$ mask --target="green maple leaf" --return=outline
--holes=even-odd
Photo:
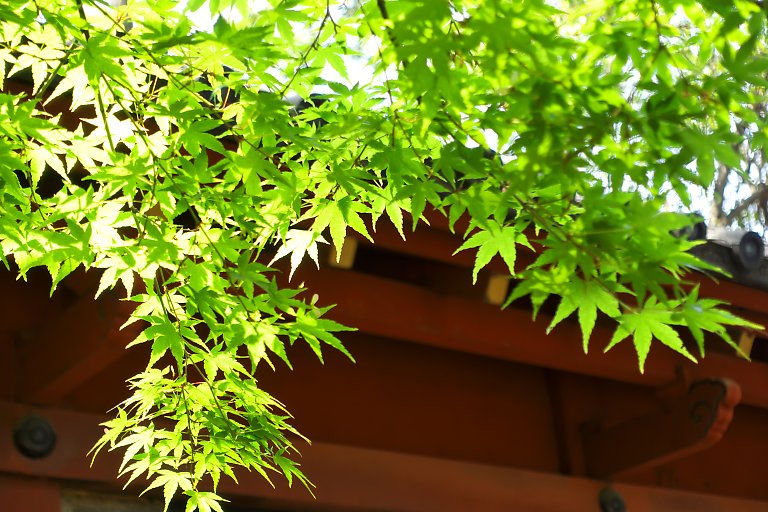
[[[348,195],[338,200],[326,202],[319,206],[315,213],[316,217],[311,231],[318,233],[329,226],[331,238],[337,255],[337,261],[341,254],[348,226],[359,233],[366,237],[369,241],[373,241],[359,213],[367,213],[366,207],[355,201]]]
[[[473,283],[476,283],[478,272],[488,264],[495,255],[500,254],[509,269],[511,275],[515,275],[516,243],[523,241],[519,238],[522,236],[513,226],[503,226],[495,222],[489,222],[487,229],[477,232],[467,240],[453,253],[454,255],[463,250],[479,247],[473,269]]]
[[[289,282],[298,266],[306,254],[313,260],[319,269],[318,252],[317,242],[328,243],[325,239],[316,232],[297,229],[292,229],[287,232],[285,241],[268,265],[272,265],[277,260],[287,255],[291,254],[290,263],[291,265],[289,277]]]
[[[625,314],[618,318],[619,324],[610,341],[604,350],[606,352],[621,341],[631,335],[638,357],[639,372],[644,373],[644,366],[650,349],[651,343],[654,338],[658,340],[663,344],[694,362],[697,360],[688,351],[676,330],[669,325],[672,321],[670,310],[658,309],[654,298],[650,298],[640,310]]]
[[[617,298],[595,281],[583,281],[576,279],[568,283],[554,316],[547,330],[547,334],[559,323],[576,311],[582,335],[583,352],[588,353],[588,342],[595,324],[598,310],[613,318],[620,316],[619,304]]]

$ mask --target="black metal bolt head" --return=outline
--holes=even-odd
[[[742,267],[748,270],[755,270],[761,266],[765,255],[765,246],[761,236],[756,233],[750,231],[745,233],[739,242],[737,256],[738,254],[738,260]]]
[[[601,512],[626,512],[626,506],[622,496],[617,491],[611,487],[606,487],[600,490],[598,498]]]
[[[18,451],[25,456],[34,459],[44,458],[52,453],[55,447],[56,441],[56,435],[54,429],[47,420],[38,416],[30,415],[24,417],[19,421],[14,429],[13,436],[15,446]]]

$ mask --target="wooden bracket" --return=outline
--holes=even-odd
[[[721,439],[733,418],[734,407],[741,401],[741,389],[737,383],[728,379],[713,379],[693,382],[686,395],[661,409],[640,417],[634,418],[607,429],[585,430],[583,437],[587,474],[597,478],[611,477],[621,473],[652,468],[706,449]]]

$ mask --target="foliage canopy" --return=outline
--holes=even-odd
[[[647,0],[568,2],[529,0],[523,2],[364,0],[349,5],[313,0],[193,0],[185,4],[164,0],[130,0],[119,6],[99,0],[10,0],[0,4],[0,241],[4,263],[23,275],[34,266],[47,266],[55,286],[78,266],[102,271],[99,292],[119,286],[138,305],[131,319],[148,325],[135,342],[152,346],[147,369],[129,382],[134,395],[119,407],[97,447],[124,448],[123,474],[146,477],[170,499],[180,491],[188,496],[187,510],[221,510],[215,485],[236,466],[251,468],[269,479],[274,471],[311,486],[291,457],[295,435],[283,406],[257,386],[253,373],[278,358],[290,365],[285,345],[303,339],[320,357],[323,344],[346,352],[335,333],[344,329],[297,290],[280,287],[262,253],[290,257],[292,271],[304,257],[315,258],[324,233],[340,254],[348,229],[369,237],[379,218],[387,217],[404,236],[422,222],[427,209],[443,213],[453,227],[461,216],[470,219],[461,250],[476,250],[474,276],[498,254],[518,281],[509,301],[529,295],[536,311],[550,294],[562,297],[551,326],[575,314],[586,348],[598,314],[614,320],[615,333],[609,347],[631,338],[642,370],[653,339],[692,359],[677,330],[689,328],[703,357],[705,332],[728,338],[727,326],[748,325],[682,281],[687,271],[710,267],[687,252],[696,242],[672,235],[692,222],[689,216],[664,210],[673,195],[690,208],[688,188],[711,184],[718,162],[737,162],[746,125],[756,146],[765,142],[764,112],[752,107],[763,101],[768,57],[764,52],[766,14],[762,3],[745,0]],[[537,252],[533,265],[515,265],[520,247]],[[212,19],[211,27],[194,26],[189,14]],[[285,100],[293,95],[307,99],[298,109]],[[52,106],[63,99],[71,112],[57,112]]]

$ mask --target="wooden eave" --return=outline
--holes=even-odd
[[[750,363],[733,354],[713,352],[696,365],[662,347],[654,347],[642,375],[629,342],[603,355],[600,351],[611,335],[609,325],[597,324],[590,354],[582,353],[578,324],[566,321],[549,335],[543,334],[550,318],[543,311],[535,322],[525,305],[504,310],[483,300],[483,286],[504,269],[498,261],[480,275],[478,289],[470,286],[471,255],[450,256],[461,240],[441,227],[423,227],[403,242],[392,226],[380,222],[373,246],[357,239],[357,255],[349,269],[301,265],[293,284],[304,283],[321,305],[338,304],[328,316],[360,330],[344,337],[358,364],[329,351],[322,366],[306,348],[293,348],[294,371],[261,369],[259,381],[292,409],[298,427],[318,443],[303,450],[310,475],[334,498],[318,496],[317,507],[360,507],[383,478],[394,488],[408,485],[407,467],[420,464],[445,480],[415,480],[413,492],[399,491],[369,510],[430,510],[428,503],[443,504],[435,495],[443,481],[446,495],[462,510],[456,487],[460,474],[465,474],[466,500],[487,496],[488,509],[522,506],[521,488],[512,483],[535,477],[539,483],[532,501],[546,500],[545,481],[592,499],[607,479],[630,495],[646,489],[643,501],[655,493],[677,492],[714,503],[742,500],[743,510],[768,504],[768,493],[757,476],[768,470],[768,449],[761,433],[768,425],[768,365],[759,361]],[[111,293],[93,302],[98,276],[82,273],[64,282],[64,287],[49,300],[47,278],[33,271],[26,284],[6,274],[0,276],[4,309],[0,347],[7,361],[2,396],[10,418],[37,411],[48,417],[72,415],[77,421],[60,425],[62,438],[75,436],[66,453],[74,458],[58,467],[53,459],[30,462],[7,447],[0,471],[10,474],[53,478],[60,482],[92,480],[107,486],[115,474],[108,457],[101,473],[86,473],[83,450],[95,440],[99,429],[84,426],[126,395],[124,381],[146,362],[146,347],[123,349],[138,327],[120,331],[130,306]],[[742,393],[740,404],[712,399],[710,410],[726,409],[726,415],[709,426],[726,426],[722,432],[683,427],[688,386],[713,379],[731,379]],[[715,283],[702,276],[702,292],[734,303],[734,308],[757,319],[768,316],[766,292],[725,281]],[[232,496],[301,504],[308,498],[304,491],[281,489],[277,494],[256,484],[226,489]],[[620,439],[619,446],[643,434],[667,452],[647,456],[643,450],[621,452],[601,439]],[[743,469],[740,479],[727,475],[734,456]],[[341,486],[351,468],[356,468],[354,485]],[[391,466],[389,474],[363,468]],[[553,503],[547,510],[567,510]]]

